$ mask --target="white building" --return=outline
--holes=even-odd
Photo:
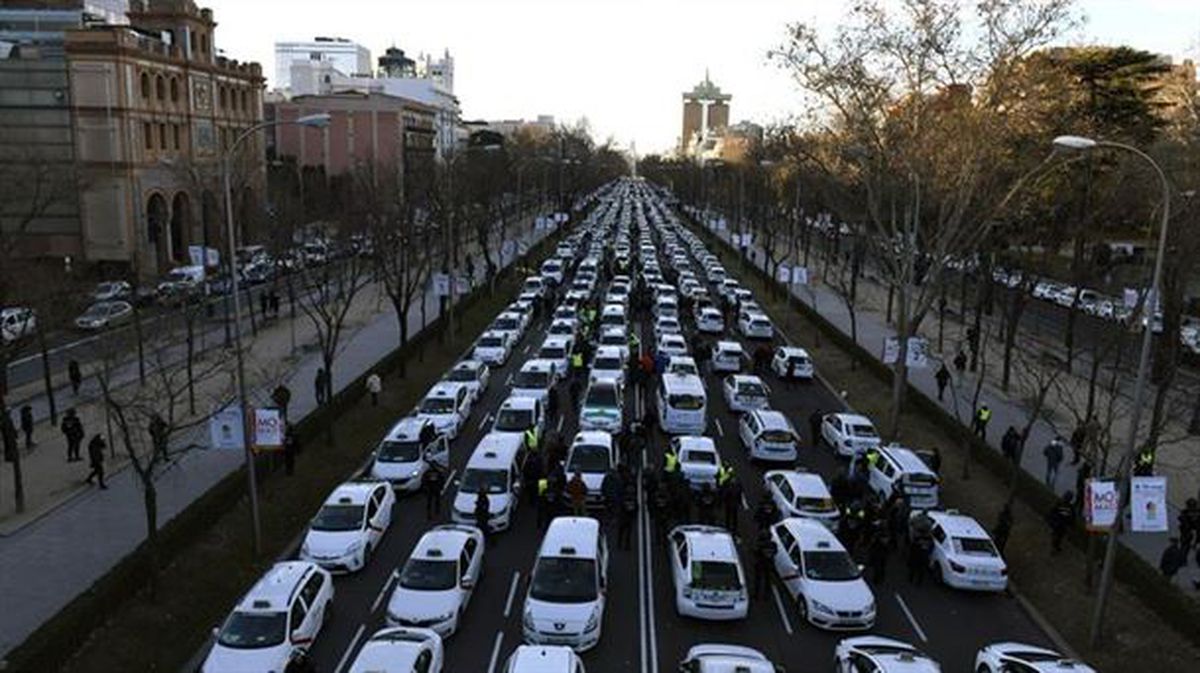
[[[369,77],[372,72],[372,60],[370,51],[363,46],[344,38],[332,37],[316,37],[313,41],[290,42],[275,42],[275,87],[282,90],[292,89],[292,74],[294,65],[299,64],[327,63],[333,69],[344,75]],[[294,96],[313,92],[294,92]]]

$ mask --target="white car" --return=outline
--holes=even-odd
[[[630,350],[628,340],[628,334],[626,328],[621,326],[602,327],[598,341],[597,348],[606,347],[611,347],[619,349],[623,359],[628,359]]]
[[[477,527],[455,524],[435,526],[423,535],[399,573],[396,585],[387,603],[387,620],[390,626],[429,628],[444,639],[456,631],[483,570],[484,536]]]
[[[744,362],[748,357],[740,343],[733,341],[718,341],[713,348],[711,358],[711,368],[713,372],[740,372]]]
[[[913,512],[911,521],[920,516],[928,516],[933,523],[930,533],[933,543],[929,561],[931,566],[946,585],[957,589],[998,592],[1004,591],[1007,587],[1007,566],[986,530],[974,518],[952,511],[937,511]]]
[[[355,572],[366,566],[373,552],[392,523],[392,509],[396,499],[395,493],[388,483],[381,481],[364,481],[344,483],[332,492],[311,522],[301,547],[300,559],[316,564],[332,572]]]
[[[768,316],[763,313],[745,310],[742,310],[739,316],[738,325],[739,330],[744,337],[748,339],[772,339],[774,335],[774,328]]]
[[[490,381],[490,371],[486,364],[479,360],[467,359],[459,362],[446,373],[444,380],[465,385],[471,393],[473,404],[480,400],[487,388]]]
[[[680,334],[673,334],[669,333],[658,336],[656,346],[656,352],[665,354],[666,356],[689,355],[687,340]]]
[[[784,518],[795,517],[815,520],[833,530],[837,525],[839,513],[828,487],[822,477],[818,474],[798,469],[796,470],[770,470],[764,476],[764,485]]]
[[[616,469],[617,457],[612,435],[603,431],[581,431],[576,435],[569,448],[564,466],[564,472],[567,479],[571,479],[576,472],[580,473],[587,490],[586,499],[588,505],[598,507],[603,504],[602,484],[605,476]]]
[[[521,290],[521,295],[530,294],[536,295],[539,298],[543,297],[547,290],[546,284],[543,278],[539,276],[531,276],[527,277]]]
[[[506,311],[499,314],[493,321],[489,329],[490,331],[501,332],[508,334],[510,339],[515,342],[520,340],[524,334],[525,326],[525,317],[519,313]]]
[[[578,322],[572,318],[554,318],[551,323],[548,329],[548,335],[558,337],[568,338],[574,340],[577,334]]]
[[[713,620],[732,620],[746,618],[749,600],[744,575],[733,536],[723,528],[699,525],[682,525],[672,530],[669,536],[668,554],[670,558],[675,591],[675,604],[677,612],[682,616]]]
[[[666,334],[682,334],[682,327],[678,318],[673,316],[660,316],[655,320],[654,327],[654,332],[656,339]]]
[[[501,366],[506,363],[510,355],[513,343],[508,334],[503,332],[486,331],[477,340],[472,351],[472,358],[480,361],[490,366]]]
[[[941,673],[941,666],[928,655],[914,647],[903,642],[878,636],[860,636],[840,641],[835,650],[835,665],[836,673],[861,673],[866,670],[875,673]]]
[[[292,659],[304,655],[326,622],[334,595],[333,581],[328,572],[314,564],[302,561],[276,563],[249,591],[217,630],[214,644],[201,667],[201,673],[226,673],[230,671],[261,673],[282,672]]]
[[[893,494],[902,493],[908,496],[910,506],[914,509],[929,509],[939,506],[939,478],[913,450],[893,444],[873,449],[879,455],[874,464],[868,466],[868,486],[876,500],[881,503],[887,501]],[[867,452],[852,456],[849,467],[849,474],[853,475],[860,460],[870,463]]]
[[[680,673],[782,673],[784,669],[774,664],[762,653],[749,647],[721,644],[702,644],[691,647],[686,656],[679,666]]]
[[[376,448],[370,470],[371,478],[388,482],[397,491],[413,492],[421,488],[423,477],[432,462],[448,469],[449,459],[449,444],[446,437],[438,433],[430,421],[407,416],[396,423]]]
[[[798,435],[788,419],[781,412],[768,409],[760,409],[744,414],[739,418],[738,425],[739,437],[750,458],[756,460],[791,462],[797,460],[799,440]]]
[[[802,518],[787,518],[771,527],[771,535],[776,544],[775,569],[790,596],[795,600],[800,616],[818,628],[832,630],[865,630],[873,627],[876,616],[876,605],[873,593],[861,576],[859,567],[834,534],[821,522]]]
[[[553,388],[559,376],[558,371],[558,361],[539,359],[526,361],[512,377],[510,395],[514,397],[526,397],[538,399],[545,405],[550,395],[554,393]]]
[[[770,403],[770,390],[757,375],[733,374],[726,377],[722,384],[722,390],[727,405],[732,412],[741,413],[768,408]]]
[[[863,453],[869,449],[881,446],[881,439],[871,420],[862,415],[850,413],[831,413],[822,417],[820,428],[821,437],[837,454],[848,457]]]
[[[502,669],[503,673],[586,673],[585,667],[579,656],[570,647],[562,646],[521,645],[512,653]]]
[[[441,637],[431,629],[398,627],[381,628],[365,642],[349,668],[349,673],[442,673],[444,662],[444,651]]]
[[[976,673],[1096,673],[1095,669],[1081,662],[1074,660],[1047,648],[1015,642],[1001,642],[986,646],[977,653],[975,668]]]
[[[603,346],[596,349],[592,360],[590,373],[591,377],[599,379],[604,378],[616,380],[619,384],[623,384],[625,380],[626,359],[622,356],[622,352],[619,348],[611,346]]]
[[[694,314],[696,326],[697,330],[703,333],[710,334],[720,334],[724,332],[725,326],[722,312],[717,308],[710,306],[705,306],[696,310]]]
[[[627,313],[625,307],[620,304],[606,304],[602,307],[598,325],[602,327],[620,327],[624,328],[627,324]]]
[[[545,413],[545,407],[540,400],[533,398],[510,396],[501,405],[497,412],[492,428],[492,432],[522,435],[531,427],[539,438],[544,437],[546,420]]]
[[[18,307],[11,307],[7,308],[0,308],[0,343],[10,343],[30,335],[36,331],[37,320],[35,312],[31,309]]]
[[[542,263],[540,270],[543,277],[551,280],[556,285],[560,285],[564,278],[564,270],[561,262],[556,259],[549,259]]]
[[[563,337],[547,337],[536,354],[536,359],[553,361],[556,365],[557,378],[565,377],[570,365],[570,360],[573,344],[571,340]]]
[[[717,476],[721,463],[720,456],[714,441],[707,437],[686,435],[674,437],[670,440],[672,449],[679,460],[680,472],[690,487],[699,490],[705,483],[715,488],[717,484]]]
[[[672,356],[668,361],[665,371],[668,374],[684,376],[700,376],[700,371],[693,357],[687,356]]]
[[[620,383],[610,378],[601,378],[593,377],[590,381],[582,402],[579,414],[579,426],[581,430],[600,430],[615,434],[621,433],[624,428],[624,416],[623,391]]]
[[[470,414],[472,404],[470,390],[465,384],[443,381],[434,385],[419,404],[416,414],[417,418],[426,419],[432,422],[439,433],[453,440],[465,424]]]
[[[452,502],[451,518],[456,524],[476,524],[475,511],[480,494],[487,494],[489,530],[497,532],[510,528],[520,501],[521,476],[526,455],[523,433],[492,432],[482,437],[466,462]]]
[[[592,648],[599,642],[602,631],[607,589],[607,567],[608,557],[606,540],[596,519],[584,517],[556,517],[549,525],[539,548],[530,579],[523,610],[523,636],[526,643],[549,645],[568,645],[578,652]]]
[[[779,379],[787,379],[789,367],[792,367],[792,374],[795,379],[812,380],[814,376],[814,368],[812,360],[808,352],[804,348],[782,346],[775,349],[771,364],[772,371]]]

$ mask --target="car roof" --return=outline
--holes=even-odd
[[[773,470],[767,472],[763,477],[768,478],[774,475],[782,475],[796,493],[808,497],[815,497],[819,496],[830,497],[830,492],[823,478],[815,473],[799,470]]]
[[[791,346],[780,346],[778,350],[787,357],[798,356],[808,357],[809,355],[808,351],[804,348]]]
[[[380,482],[363,481],[359,482],[347,482],[336,487],[326,499],[324,505],[335,505],[339,504],[350,505],[361,505],[365,504],[371,493],[379,486]]]
[[[794,430],[787,418],[782,412],[772,409],[759,409],[749,412],[757,417],[760,425],[765,429],[781,429]]]
[[[507,338],[508,333],[495,330],[487,330],[481,334],[480,338],[490,337],[499,338]]]
[[[504,400],[501,406],[501,410],[505,408],[510,408],[520,410],[530,410],[534,408],[536,404],[536,399],[534,398],[519,396],[511,396]]]
[[[556,517],[550,524],[543,538],[539,552],[539,556],[573,556],[581,558],[596,558],[598,551],[599,523],[596,519],[588,517]]]
[[[660,342],[666,343],[667,342],[673,342],[677,341],[682,343],[686,345],[686,339],[682,335],[673,333],[667,333],[660,336]]]
[[[275,564],[259,579],[238,605],[238,611],[286,611],[299,584],[316,568],[314,564],[302,561],[286,561]]]
[[[572,442],[572,446],[579,444],[593,444],[604,445],[611,449],[613,445],[613,439],[611,433],[603,431],[579,431],[576,435]]]
[[[570,339],[558,335],[554,335],[546,338],[542,343],[542,347],[546,347],[548,346],[565,348],[569,345]]]
[[[433,424],[428,418],[422,418],[413,416],[409,416],[401,419],[394,425],[386,436],[386,440],[393,441],[402,441],[420,439],[422,427]]]
[[[911,449],[896,445],[889,445],[880,448],[880,452],[888,457],[902,470],[906,472],[922,473],[933,475],[934,473],[922,459]]]
[[[728,377],[735,383],[751,383],[749,382],[763,383],[761,378],[756,375],[750,374],[732,374]]]
[[[460,389],[466,387],[462,382],[440,381],[432,386],[425,397],[453,397],[457,395]]]
[[[738,560],[737,550],[732,535],[724,529],[714,526],[692,525],[684,525],[676,528],[673,532],[678,531],[683,533],[689,547],[691,560]]]
[[[593,359],[601,357],[621,357],[621,349],[616,346],[606,345],[604,346],[600,346],[596,348],[594,357]]]
[[[830,416],[839,418],[843,423],[856,424],[866,424],[874,427],[873,421],[863,415],[852,413],[834,413],[828,415]]]
[[[467,358],[456,363],[453,368],[457,370],[471,370],[473,371],[481,369],[485,367],[484,362],[475,359]]]
[[[479,531],[473,527],[451,524],[436,526],[425,533],[418,541],[410,556],[411,558],[456,560],[466,542]]]
[[[705,390],[703,382],[698,375],[666,372],[661,377],[662,386],[669,392],[698,393],[704,394]]]
[[[520,371],[548,372],[557,365],[554,361],[546,359],[531,359],[522,364]]]
[[[510,465],[522,447],[522,438],[519,433],[495,432],[490,432],[481,438],[468,459],[467,467],[475,467],[484,468],[498,466],[506,468]]]
[[[685,451],[704,450],[716,452],[716,446],[714,441],[710,437],[691,435],[686,435],[673,438],[678,442],[679,449]]]
[[[745,351],[739,342],[720,340],[716,342],[715,348],[718,350]]]
[[[845,551],[845,548],[830,529],[818,520],[800,517],[791,517],[783,520],[784,526],[797,540],[801,550],[806,551]]]
[[[572,671],[571,666],[575,660],[574,652],[567,646],[558,646],[520,645],[512,656],[512,663],[514,667],[519,666],[520,673],[558,673]]]
[[[969,516],[957,512],[931,510],[926,512],[949,536],[956,537],[989,538],[988,534],[982,525]]]

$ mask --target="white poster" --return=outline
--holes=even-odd
[[[806,285],[809,283],[808,270],[805,266],[798,266],[791,269],[791,283],[795,285]]]
[[[244,450],[244,437],[241,408],[235,405],[231,405],[214,413],[209,422],[211,449]]]
[[[786,284],[790,282],[792,275],[792,269],[787,265],[781,264],[777,267],[777,271],[776,275],[778,282]]]
[[[892,365],[897,363],[899,358],[899,341],[898,337],[885,337],[882,360],[884,364]]]
[[[464,295],[469,293],[470,289],[470,280],[464,275],[456,277],[456,285],[455,292],[459,295]]]
[[[284,425],[281,410],[277,408],[257,408],[254,412],[254,443],[256,450],[277,450],[282,448],[284,441]]]
[[[723,218],[717,220],[717,230],[726,230],[728,225],[726,220]]]
[[[909,337],[906,358],[906,364],[908,368],[926,368],[928,364],[928,343],[923,337]],[[882,360],[884,364],[894,365],[898,362],[900,346],[899,337],[887,337],[885,340]]]
[[[1167,482],[1165,477],[1149,476],[1151,477],[1132,477],[1131,482],[1131,529],[1135,532],[1168,532]]]
[[[437,273],[432,275],[432,281],[435,295],[440,296],[449,296],[450,292],[449,275],[444,273]]]
[[[1116,523],[1118,503],[1116,483],[1112,480],[1100,479],[1090,479],[1086,481],[1084,497],[1084,510],[1085,524],[1088,530],[1096,532],[1109,530]]]
[[[188,246],[188,254],[190,262],[192,266],[204,266],[206,262],[205,255],[205,249],[201,246],[191,245],[193,246]]]
[[[1130,288],[1125,288],[1123,294],[1123,301],[1125,308],[1132,309],[1138,304],[1139,294],[1136,289]]]
[[[214,248],[205,248],[206,265],[211,268],[220,266],[220,254],[218,249]]]

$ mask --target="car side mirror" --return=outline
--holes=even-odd
[[[460,584],[461,588],[466,589],[472,589],[475,583],[473,578],[469,576],[466,576],[461,579]]]
[[[215,638],[219,636],[220,628],[219,626],[215,626],[211,629],[211,633],[214,638]]]

